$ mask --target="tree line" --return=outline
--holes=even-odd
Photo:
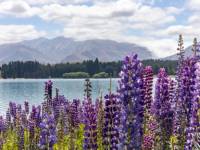
[[[100,62],[97,58],[94,60],[89,60],[81,62],[74,63],[70,63],[48,64],[42,64],[36,61],[27,61],[25,62],[21,61],[17,61],[11,62],[7,64],[3,64],[1,67],[1,77],[4,78],[62,78],[65,73],[76,72],[84,72],[88,73],[90,77],[94,76],[96,74],[103,72],[108,73],[110,77],[118,77],[118,75],[120,71],[122,63],[121,61],[111,62]],[[177,61],[161,60],[156,60],[150,59],[152,60],[144,60],[142,61],[145,66],[150,65],[152,66],[155,75],[156,74],[157,74],[159,68],[164,67],[170,75],[174,75],[177,65]]]

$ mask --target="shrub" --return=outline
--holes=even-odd
[[[108,78],[109,76],[109,74],[105,72],[101,72],[99,73],[95,74],[94,73],[93,78]]]
[[[71,72],[67,73],[64,73],[63,76],[65,78],[89,78],[90,77],[88,73],[84,72]]]

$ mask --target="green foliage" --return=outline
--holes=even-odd
[[[160,68],[165,68],[168,74],[171,75],[175,75],[177,66],[177,61],[171,60],[161,60],[157,59],[159,60],[149,59],[151,60],[144,60],[142,61],[145,66],[150,65],[148,66],[152,66],[154,74],[157,74]]]
[[[85,86],[84,92],[84,96],[88,99],[92,98],[91,97],[92,87],[91,82],[89,78],[87,78],[86,80],[85,78],[84,88]]]
[[[84,135],[84,126],[85,128],[84,124],[80,124],[79,127],[75,132],[76,138],[75,145],[75,149],[78,150],[82,150],[83,149]]]
[[[25,129],[24,134],[24,143],[25,149],[29,149],[30,144],[29,137],[29,133],[27,129]]]
[[[8,130],[6,134],[7,135],[5,143],[3,145],[3,149],[1,150],[18,150],[17,140],[17,136],[16,132],[12,130]]]
[[[62,139],[58,140],[58,141],[54,146],[54,150],[69,150],[73,149],[78,150],[83,150],[84,134],[84,124],[80,124],[79,127],[72,132],[67,135],[65,135]]]
[[[99,72],[101,73],[97,73],[93,75],[93,78],[108,78],[109,76],[109,74],[105,72]]]
[[[3,64],[1,68],[2,77],[5,78],[50,78],[48,77],[56,78],[60,78],[62,77],[64,73],[75,72],[86,72],[91,76],[100,72],[104,72],[107,73],[113,77],[118,77],[118,75],[121,69],[121,64],[123,64],[119,61],[113,62],[101,62],[100,63],[98,59],[94,60],[90,60],[84,61],[80,63],[63,63],[51,65],[49,64],[41,64],[38,62],[34,61],[20,62],[22,61],[11,62],[7,64]],[[166,68],[168,74],[173,75],[175,74],[176,67],[177,65],[177,61],[163,60],[155,60],[152,59],[148,60],[144,60],[142,61],[145,66],[147,65],[151,65],[154,71],[154,74],[157,74],[158,70],[162,67]]]
[[[97,138],[98,150],[104,150],[103,143],[103,135],[102,137],[103,133],[104,121],[104,113],[103,102],[101,98],[99,104],[98,109],[98,113],[97,128]]]
[[[63,76],[65,78],[89,78],[89,74],[85,72],[70,72],[68,73],[64,73]]]
[[[70,136],[69,135],[65,135],[63,139],[62,138],[62,142],[59,141],[58,143],[54,144],[54,145],[53,149],[56,150],[70,150],[69,146],[70,144]]]

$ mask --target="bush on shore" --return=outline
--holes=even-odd
[[[97,73],[93,75],[93,78],[108,78],[109,76],[109,74],[105,72],[99,72],[101,73]]]
[[[65,78],[89,78],[90,77],[88,73],[84,72],[71,72],[67,73],[64,73],[63,76]]]

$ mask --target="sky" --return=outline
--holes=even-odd
[[[198,38],[200,34],[200,0],[0,0],[0,44],[15,42],[43,37],[52,38],[58,36],[63,36],[73,38],[76,40],[99,39],[109,39],[121,42],[128,42],[137,44],[146,47],[154,53],[158,57],[164,57],[176,53],[178,35],[182,34],[184,38],[185,47],[191,45],[194,37]]]

